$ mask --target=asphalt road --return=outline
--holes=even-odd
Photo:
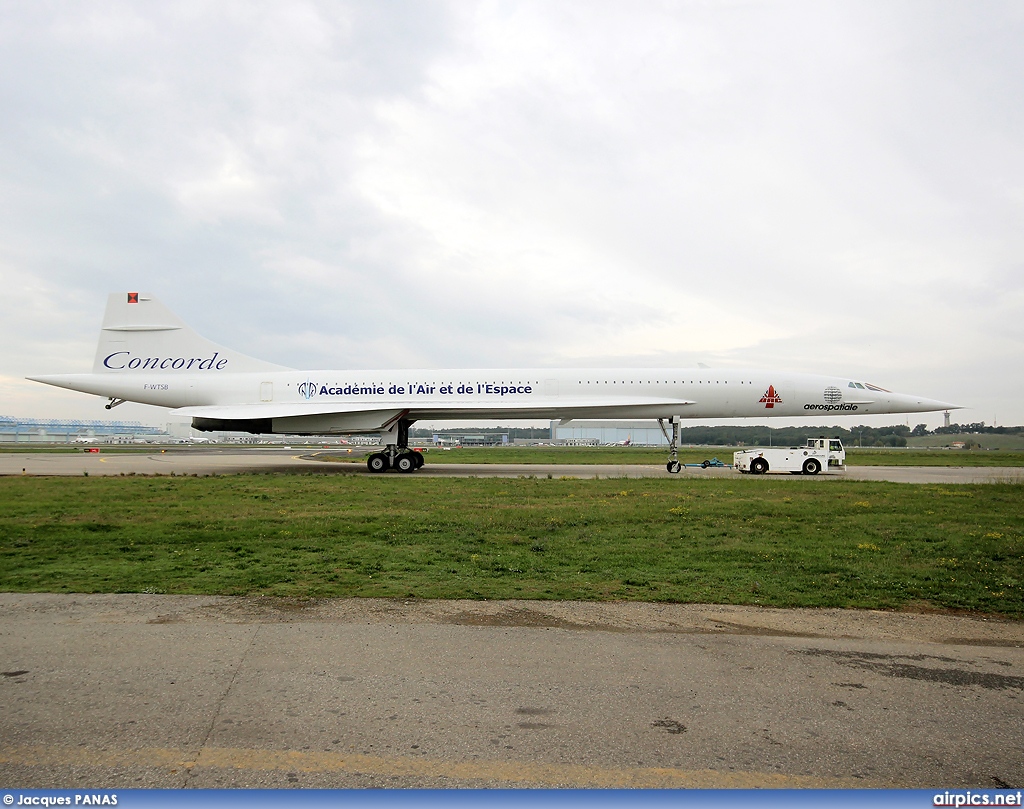
[[[327,456],[340,457],[338,450],[324,452],[311,448],[281,449],[189,448],[185,450],[154,451],[150,453],[0,453],[0,475],[85,475],[156,474],[197,475],[226,474],[252,471],[269,472],[313,471],[324,473],[369,474],[362,460],[364,451],[354,450],[354,463],[323,460]],[[413,474],[420,476],[505,477],[528,476],[626,478],[659,477],[682,479],[690,477],[739,476],[732,468],[686,468],[677,475],[669,475],[663,466],[629,465],[481,464],[432,464],[428,455],[426,465]],[[1024,467],[920,467],[852,466],[844,473],[820,476],[834,479],[879,480],[913,483],[980,483],[1024,480]],[[772,475],[772,479],[798,479],[802,476]]]
[[[1024,624],[974,617],[829,610],[789,610],[685,605],[351,600],[307,601],[218,597],[0,594],[0,783],[10,788],[135,787],[692,787],[780,787],[893,786],[995,788],[1024,786]]]

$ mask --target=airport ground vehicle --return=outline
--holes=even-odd
[[[839,438],[808,438],[806,445],[802,447],[778,448],[754,448],[735,452],[733,466],[742,473],[763,474],[770,472],[788,472],[794,474],[816,475],[823,470],[830,471],[845,471],[845,450]]]
[[[705,468],[714,467],[724,467],[728,465],[714,456],[711,460],[705,460],[701,463],[683,464],[687,467]]]

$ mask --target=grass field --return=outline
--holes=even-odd
[[[777,482],[762,478],[735,480],[432,479],[398,476],[238,475],[218,477],[2,478],[0,486],[0,590],[24,592],[138,592],[447,598],[608,599],[797,606],[974,610],[1024,618],[1024,487],[1012,484],[940,486],[806,479]]]
[[[966,434],[962,435],[932,435],[920,437],[908,437],[908,446],[921,448],[930,447],[936,448],[947,447],[954,441],[968,441],[977,443],[986,450],[999,450],[1019,452],[1024,452],[1024,435],[1018,434]]]

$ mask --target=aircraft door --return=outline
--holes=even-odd
[[[260,386],[260,402],[269,402],[273,401],[273,382],[269,381],[263,381]]]
[[[557,379],[545,379],[543,384],[544,396],[550,398],[556,398],[559,394],[559,387]]]

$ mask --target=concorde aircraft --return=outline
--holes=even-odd
[[[669,440],[668,472],[677,473],[682,468],[677,456],[680,419],[890,414],[949,410],[958,406],[889,390],[850,378],[758,370],[696,368],[417,370],[331,370],[301,371],[258,360],[205,340],[150,294],[129,292],[109,295],[92,373],[36,376],[32,380],[108,398],[107,409],[129,401],[172,408],[175,414],[191,417],[193,428],[203,431],[243,431],[258,434],[326,435],[379,433],[386,448],[367,457],[370,471],[413,472],[423,464],[422,455],[409,449],[409,426],[418,420],[473,419],[658,419]]]

